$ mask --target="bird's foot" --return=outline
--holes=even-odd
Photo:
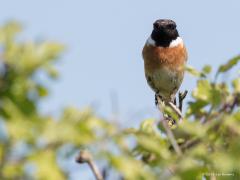
[[[177,105],[177,101],[176,96],[173,101],[173,104],[176,105]]]
[[[157,93],[155,95],[155,105],[158,106],[159,104],[159,103],[163,102],[163,100],[162,96]]]
[[[163,113],[164,121],[165,119],[168,123],[169,127],[172,127],[175,123],[176,125],[176,120],[172,117],[169,115],[165,113]]]
[[[170,107],[177,115],[179,119],[179,123],[180,122],[183,120],[182,109],[183,101],[185,98],[188,92],[186,91],[182,92],[179,92],[178,97],[178,105],[177,102],[177,97],[173,98],[173,100],[169,102],[165,102],[161,96],[157,93],[155,95],[155,104],[159,109],[162,113],[163,112],[164,119],[166,119],[171,126],[175,124],[176,124],[176,119],[175,119],[169,115],[165,113],[164,114],[164,109],[166,105]]]

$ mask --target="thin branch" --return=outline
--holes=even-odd
[[[169,127],[165,119],[164,119],[160,122],[162,122],[163,126],[166,131],[168,137],[174,149],[179,156],[183,155],[182,154],[182,152],[175,138],[173,133]]]
[[[175,103],[170,102],[166,103],[176,112],[180,119],[178,120],[181,121],[182,121],[183,117],[181,112],[179,108],[175,105],[173,104]]]
[[[166,130],[167,135],[174,149],[178,155],[182,155],[182,152],[175,138],[173,133],[169,127],[166,120],[166,117],[164,117],[162,121],[161,121],[165,130]],[[160,112],[162,111],[161,106],[160,100],[161,102],[161,100],[158,96],[157,98],[158,104],[157,106]],[[180,109],[175,109],[179,111],[177,112],[180,112],[180,114],[182,113],[178,110]],[[174,107],[177,107],[174,105],[173,103]]]
[[[221,111],[226,111],[228,113],[232,113],[235,107],[239,105],[237,104],[240,104],[240,94],[238,93],[236,93],[234,97],[234,98],[231,103],[227,103],[222,107]]]
[[[192,147],[200,143],[202,141],[200,139],[194,138],[195,139],[191,139],[187,141],[183,144],[180,146],[183,151]]]
[[[177,108],[176,101],[176,97],[173,103],[171,102],[168,103],[168,104],[178,115],[180,119],[179,120],[180,122],[183,118],[182,113],[182,107],[184,99],[185,99],[188,92],[186,89],[184,92],[179,92],[178,97],[179,106]]]
[[[80,151],[80,152],[76,159],[76,162],[81,164],[83,163],[87,163],[91,169],[96,179],[97,180],[103,180],[103,177],[98,167],[97,166],[94,162],[91,154],[89,154],[91,153],[85,150],[82,151]]]

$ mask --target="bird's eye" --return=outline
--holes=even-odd
[[[169,29],[175,29],[175,25],[173,24],[168,24],[167,27]]]

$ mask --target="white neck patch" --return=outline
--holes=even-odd
[[[182,45],[183,43],[183,41],[181,37],[177,37],[177,39],[171,41],[170,45],[168,46],[171,48],[175,47],[179,45]]]
[[[146,44],[149,45],[155,46],[156,45],[155,41],[151,38],[151,35],[147,40]]]
[[[183,41],[181,37],[177,37],[177,39],[171,41],[170,46],[169,44],[169,48],[171,48],[175,47],[179,45],[182,45],[183,43]],[[151,36],[147,39],[146,45],[149,45],[156,46],[155,40],[152,39]]]

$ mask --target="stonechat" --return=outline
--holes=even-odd
[[[166,103],[173,102],[176,94],[183,80],[184,74],[185,65],[187,60],[187,51],[182,39],[179,35],[176,24],[173,20],[165,19],[159,19],[153,23],[153,28],[152,32],[150,36],[147,40],[144,46],[142,53],[144,61],[145,76],[148,84],[151,88],[157,95],[154,97],[159,97],[162,101]]]

